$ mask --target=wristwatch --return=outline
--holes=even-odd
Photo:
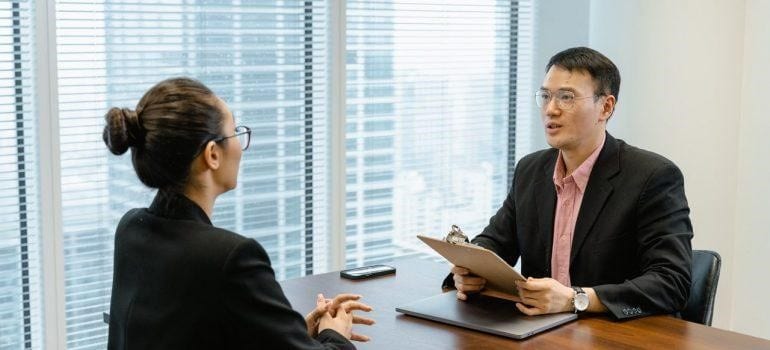
[[[586,292],[580,287],[573,286],[572,288],[575,292],[575,294],[572,301],[573,303],[574,312],[576,313],[585,311],[589,305],[589,298]]]

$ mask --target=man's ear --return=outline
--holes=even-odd
[[[607,121],[614,113],[615,108],[616,100],[615,96],[611,95],[607,95],[605,99],[602,106],[602,121]]]
[[[217,170],[220,166],[220,161],[222,156],[221,151],[214,141],[209,141],[204,148],[202,154],[203,158],[203,162],[208,169]]]

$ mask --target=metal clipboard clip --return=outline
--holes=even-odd
[[[454,244],[468,244],[469,240],[468,238],[457,225],[452,225],[450,230],[445,239],[445,241]]]

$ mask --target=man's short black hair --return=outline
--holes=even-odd
[[[588,72],[596,83],[595,95],[614,95],[617,101],[619,95],[619,89],[621,80],[619,71],[614,63],[609,59],[598,51],[585,47],[575,47],[564,50],[558,53],[551,58],[546,67],[546,73],[555,65],[570,71],[580,70]]]

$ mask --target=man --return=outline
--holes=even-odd
[[[565,50],[552,57],[547,66],[545,78],[536,96],[548,144],[553,148],[533,153],[518,162],[508,197],[483,231],[473,242],[495,252],[513,266],[520,257],[522,274],[529,279],[516,283],[521,299],[516,305],[521,312],[531,315],[572,311],[607,312],[620,319],[659,313],[675,313],[686,305],[691,282],[691,240],[693,235],[681,172],[671,161],[659,155],[636,148],[614,138],[606,132],[606,123],[613,114],[619,93],[620,75],[617,68],[607,57],[592,49],[580,47]],[[457,288],[457,297],[462,300],[484,288],[485,280],[460,267],[454,267],[444,286]]]

